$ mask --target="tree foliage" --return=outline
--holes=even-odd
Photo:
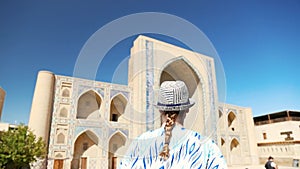
[[[37,138],[33,133],[33,132],[29,130],[27,126],[21,125],[19,125],[16,129],[12,129],[5,132],[0,132],[0,168],[7,168],[16,169],[21,167],[28,166],[32,162],[36,162],[37,158],[41,158],[45,157],[46,151],[45,144],[41,137]]]

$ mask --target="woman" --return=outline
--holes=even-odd
[[[208,138],[202,136],[198,133],[184,128],[183,125],[185,117],[188,112],[190,107],[194,106],[194,101],[188,98],[189,96],[188,90],[184,82],[180,81],[166,81],[162,83],[159,91],[158,102],[156,106],[159,110],[161,114],[161,119],[163,123],[162,127],[153,131],[149,131],[143,134],[133,141],[129,149],[127,154],[123,159],[118,168],[123,169],[131,168],[138,169],[142,168],[146,169],[151,168],[156,169],[179,168],[190,169],[194,168],[213,169],[219,168],[220,169],[226,169],[227,167],[224,158],[219,149],[213,141]]]

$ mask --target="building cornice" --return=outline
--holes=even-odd
[[[266,146],[277,145],[281,145],[296,144],[300,144],[300,140],[295,140],[293,141],[285,141],[271,142],[257,143],[258,146]]]

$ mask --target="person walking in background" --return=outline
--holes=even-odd
[[[173,169],[177,168],[192,169],[196,168],[211,169],[215,168],[222,169],[228,169],[224,158],[214,141],[209,138],[202,136],[198,133],[184,128],[183,126],[186,114],[195,103],[192,99],[190,99],[187,87],[183,81],[166,81],[161,84],[158,97],[158,101],[155,107],[159,109],[161,116],[162,127],[155,130],[144,133],[132,142],[127,153],[122,160],[119,166],[120,169],[125,169],[129,168],[138,169],[142,168],[146,169],[150,168],[155,169]]]
[[[278,168],[277,164],[273,161],[274,159],[271,155],[268,159],[268,160],[265,164],[265,168],[268,169],[278,169]]]

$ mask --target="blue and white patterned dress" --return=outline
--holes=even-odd
[[[145,133],[140,136],[135,140],[131,144],[128,151],[122,160],[118,168],[121,169],[187,169],[228,169],[224,158],[216,144],[210,139],[203,137],[198,133],[184,128],[180,125],[176,124],[172,131],[172,135],[169,146],[170,150],[170,155],[168,160],[164,161],[159,155],[164,145],[165,134],[164,127],[162,127],[153,131],[149,131]]]

